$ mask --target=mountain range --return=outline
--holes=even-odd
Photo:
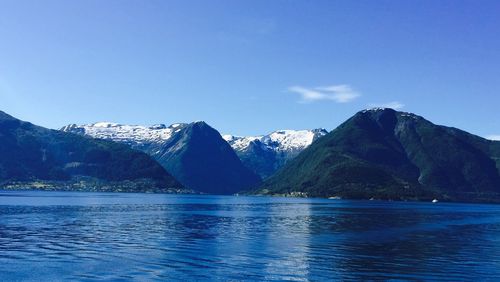
[[[437,125],[418,115],[385,108],[377,108],[358,112],[331,132],[322,129],[306,130],[279,130],[263,136],[245,137],[221,134],[204,122],[180,123],[170,125],[136,126],[104,122],[85,125],[67,125],[59,131],[36,126],[0,112],[0,185],[5,188],[20,189],[26,188],[104,191],[159,192],[187,192],[186,188],[209,194],[232,194],[247,190],[246,194],[366,199],[407,200],[427,200],[500,202],[500,142],[488,140],[455,128]]]
[[[315,142],[263,183],[261,187],[251,193],[265,195],[295,195],[315,197],[354,198],[360,199],[427,200],[434,198],[453,201],[500,201],[500,142],[485,139],[455,128],[437,125],[417,115],[383,108],[360,111],[334,130]]]
[[[184,188],[164,168],[146,154],[132,149],[125,145],[107,141],[94,139],[60,131],[48,129],[22,121],[0,111],[0,184],[3,188],[22,189],[35,187],[40,189],[53,190],[75,190],[149,192],[172,192]]]
[[[102,122],[80,126],[73,124],[63,127],[62,131],[85,135],[95,138],[109,140],[126,144],[151,156],[184,185],[190,188],[201,192],[213,194],[233,194],[246,189],[257,186],[261,181],[260,177],[242,164],[240,160],[231,147],[217,131],[204,122],[199,121],[191,123],[179,123],[168,126],[161,124],[150,126],[126,125],[106,122]]]

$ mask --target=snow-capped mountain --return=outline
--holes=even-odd
[[[329,133],[324,129],[314,129],[312,130],[279,130],[266,135],[245,137],[229,135],[223,135],[223,138],[230,144],[242,161],[243,164],[264,178],[268,177],[285,164],[289,160],[296,156],[318,138],[323,136]]]
[[[99,122],[80,126],[73,124],[64,127],[60,130],[96,138],[110,140],[130,145],[132,148],[146,152],[159,162],[162,166],[183,184],[188,187],[202,192],[216,194],[232,194],[251,187],[260,182],[260,177],[244,166],[233,150],[217,131],[204,122],[196,122],[188,124],[179,123],[168,126],[162,124],[150,126],[126,125],[107,122]]]
[[[185,135],[191,125],[196,124],[206,124],[202,122],[197,122],[189,124],[183,123],[178,123],[168,126],[160,124],[150,126],[136,125],[127,125],[108,122],[100,122],[92,124],[80,125],[73,124],[65,126],[60,130],[101,139],[105,139],[127,144],[134,148],[145,152],[152,156],[158,161],[172,174],[185,185],[193,189],[204,191],[206,183],[210,183],[209,177],[189,176],[190,174],[173,162],[172,157],[182,150],[188,143],[179,136]],[[217,164],[225,169],[227,174],[218,176],[223,179],[235,174],[230,173],[233,169],[243,174],[243,166],[250,170],[255,174],[265,178],[271,175],[288,161],[293,158],[310,145],[313,141],[327,133],[326,129],[302,130],[279,130],[266,135],[245,137],[229,135],[220,136],[216,131],[207,125],[205,129],[209,128],[218,134],[210,134],[208,139],[197,143],[199,147],[220,145],[229,147],[224,140],[231,146],[234,152],[223,152],[228,155],[236,153],[240,161],[232,161],[234,168],[230,169],[226,164]],[[221,150],[213,146],[210,156],[213,160],[221,158]],[[193,166],[190,170],[196,170],[195,165],[202,165],[200,160],[193,160]],[[191,177],[199,178],[196,182],[193,186]],[[209,139],[220,139],[215,142]],[[223,158],[232,158],[227,156]]]

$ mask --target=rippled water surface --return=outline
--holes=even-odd
[[[395,279],[500,280],[500,205],[490,205],[414,203],[249,197],[97,193],[41,192],[0,192],[0,280],[83,280],[87,281],[104,280],[272,280],[315,281],[328,280]]]

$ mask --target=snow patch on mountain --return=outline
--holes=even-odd
[[[328,133],[325,129],[315,129],[313,130],[281,130],[275,131],[267,135],[257,136],[250,136],[246,137],[230,135],[223,135],[223,138],[232,146],[235,151],[244,151],[248,149],[251,144],[256,144],[260,143],[263,148],[271,151],[280,152],[300,151],[308,147],[316,139]]]
[[[183,128],[186,124],[177,123],[167,127],[165,124],[157,124],[149,126],[135,125],[126,125],[108,122],[97,122],[97,123],[81,125],[71,124],[60,129],[63,131],[84,134],[96,138],[110,140],[118,142],[131,143],[161,143],[171,138],[173,134]]]

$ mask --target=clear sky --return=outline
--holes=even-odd
[[[58,128],[69,123],[87,123],[102,121],[136,124],[174,123],[204,120],[224,133],[243,135],[263,134],[278,129],[333,128],[359,110],[376,105],[387,105],[422,115],[435,123],[458,127],[482,136],[500,135],[500,1],[455,1],[422,0],[416,1],[295,1],[217,0],[187,1],[130,1],[120,0],[50,1],[0,0],[0,109],[19,118],[51,128]]]

